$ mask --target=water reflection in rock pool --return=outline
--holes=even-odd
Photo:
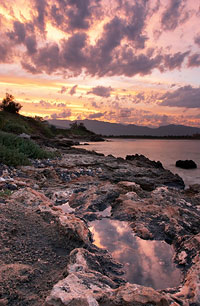
[[[104,218],[101,220],[97,220],[90,223],[90,229],[93,235],[94,244],[100,248],[104,248],[108,250],[116,260],[124,265],[125,275],[128,282],[152,287],[155,289],[162,289],[177,286],[180,284],[181,276],[180,270],[176,268],[173,259],[174,252],[173,247],[162,241],[152,241],[140,239],[141,238],[135,236],[126,222],[115,220],[111,220],[108,218]]]

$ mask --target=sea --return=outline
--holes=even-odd
[[[144,139],[108,139],[103,142],[89,142],[88,145],[83,144],[75,147],[80,147],[89,150],[93,150],[99,153],[103,153],[105,156],[110,154],[116,157],[121,157],[125,158],[127,156],[125,155],[143,154],[151,160],[160,161],[163,165],[163,167],[169,170],[175,174],[177,173],[184,180],[186,187],[192,184],[200,184],[200,140],[184,140]],[[187,160],[185,159],[193,160],[197,165],[197,169],[188,170],[175,167],[176,160]]]

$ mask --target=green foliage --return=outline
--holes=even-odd
[[[85,136],[89,135],[93,135],[94,133],[88,130],[82,122],[78,123],[77,122],[76,120],[75,122],[71,123],[70,126],[70,132],[75,135],[82,136],[87,135]]]
[[[37,144],[30,140],[21,138],[16,136],[15,135],[2,132],[0,132],[0,162],[10,166],[25,165],[31,164],[30,163],[29,158],[38,159],[49,158],[54,156],[54,154],[50,152],[47,152],[40,148]]]
[[[3,145],[1,145],[0,150],[0,162],[7,165],[11,166],[26,165],[30,165],[30,161],[28,159],[26,155],[16,150],[14,150],[10,148]]]
[[[28,132],[25,126],[13,121],[7,121],[4,125],[2,129],[3,129],[3,131],[17,134],[26,133]]]
[[[1,190],[0,193],[0,197],[7,197],[11,195],[12,193],[12,191],[8,189],[3,189],[5,190]]]
[[[1,104],[0,105],[0,109],[7,112],[15,114],[19,112],[19,111],[22,107],[22,105],[21,104],[14,101],[15,97],[10,94],[6,93],[6,97],[3,99]]]

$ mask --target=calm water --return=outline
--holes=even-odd
[[[125,139],[113,139],[108,141],[95,143],[91,143],[87,146],[78,146],[90,150],[94,150],[97,152],[107,155],[111,154],[116,157],[123,157],[123,158],[127,155],[142,154],[152,160],[161,161],[164,167],[170,170],[174,173],[179,174],[183,179],[186,185],[193,184],[197,183],[200,184],[200,140],[153,140],[139,139],[135,140]],[[199,168],[190,170],[181,169],[175,167],[175,162],[180,159],[182,160],[189,159],[194,160]]]
[[[181,280],[181,274],[179,268],[178,270],[173,262],[174,249],[169,245],[162,241],[150,241],[141,239],[134,235],[127,222],[115,220],[111,220],[107,218],[103,218],[102,220],[97,220],[90,223],[90,229],[93,235],[94,243],[97,246],[108,250],[116,260],[124,265],[125,277],[128,282],[152,287],[155,289],[163,289],[178,286]]]

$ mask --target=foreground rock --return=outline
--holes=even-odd
[[[192,160],[179,160],[177,161],[176,162],[176,167],[179,167],[185,169],[196,169],[197,167],[196,163]]]
[[[199,257],[200,249],[200,236],[199,232],[200,216],[200,185],[195,185],[184,191],[184,183],[180,177],[164,169],[160,163],[150,161],[143,156],[131,156],[126,159],[101,156],[94,153],[88,153],[84,150],[62,148],[62,156],[54,160],[34,161],[32,166],[27,166],[16,169],[0,165],[0,206],[1,210],[0,235],[1,264],[0,273],[0,302],[4,305],[44,305],[48,306],[77,305],[122,305],[193,306],[200,305],[199,281],[200,269]],[[92,236],[88,228],[90,221],[99,219],[107,217],[121,221],[127,221],[135,234],[143,239],[163,240],[173,245],[175,252],[175,261],[181,269],[183,277],[179,287],[157,290],[135,284],[128,284],[124,278],[123,266],[114,260],[106,250],[100,249],[93,244]]]

